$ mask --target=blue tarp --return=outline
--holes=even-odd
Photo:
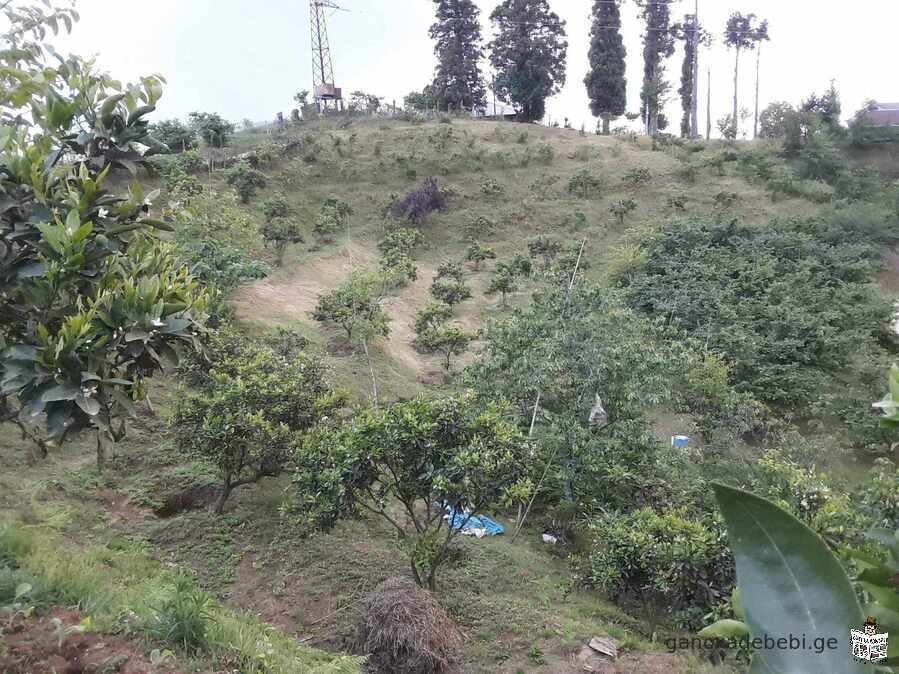
[[[446,506],[447,515],[443,517],[449,521],[451,527],[456,530],[460,530],[464,534],[477,535],[482,531],[487,535],[494,536],[504,533],[504,526],[485,516],[481,516],[473,515],[466,520],[466,513],[462,511],[458,511],[451,506]]]

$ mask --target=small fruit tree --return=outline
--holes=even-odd
[[[195,343],[205,317],[205,296],[187,270],[176,262],[171,248],[155,237],[153,230],[170,228],[149,215],[155,194],[145,195],[135,181],[122,196],[113,194],[107,183],[112,171],[123,168],[135,173],[153,151],[147,120],[162,92],[162,78],[152,76],[124,86],[77,57],[48,59],[47,31],[71,26],[77,13],[9,2],[2,6],[10,27],[0,37],[0,291],[0,422],[14,422],[46,452],[47,444],[29,422],[44,418],[49,441],[60,444],[73,430],[92,428],[97,432],[98,461],[101,466],[110,445],[125,434],[125,418],[134,411],[134,403],[146,397],[146,379],[178,361],[175,345]]]
[[[470,395],[441,399],[416,399],[399,403],[384,410],[366,410],[351,423],[339,428],[325,426],[309,435],[296,457],[297,468],[294,474],[295,497],[290,508],[300,522],[310,527],[332,527],[340,517],[363,509],[382,517],[397,530],[401,548],[409,556],[412,573],[418,584],[434,590],[439,566],[446,561],[451,543],[459,531],[447,525],[442,504],[470,514],[505,502],[526,476],[527,442],[515,424],[507,420],[508,409],[500,405],[481,406]],[[405,517],[398,518],[391,508],[394,501],[401,504]]]

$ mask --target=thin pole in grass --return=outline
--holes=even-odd
[[[535,500],[542,486],[555,459],[558,450],[556,446],[547,462],[542,475],[535,488],[523,514],[519,511],[518,521],[512,539],[512,544],[516,541],[521,532]],[[561,317],[561,321],[564,323],[567,310],[570,303],[570,298],[576,279],[582,257],[588,239],[586,236],[582,242],[576,262],[566,292],[566,298]],[[528,436],[528,440],[532,438],[535,426],[539,406],[542,396],[542,390],[538,390],[534,406]],[[558,338],[559,330],[557,329],[554,340]]]

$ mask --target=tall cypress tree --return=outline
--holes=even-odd
[[[480,11],[472,0],[434,0],[436,7],[436,22],[430,27],[430,37],[436,41],[435,50],[438,60],[432,87],[438,106],[442,109],[483,109],[486,104],[486,91],[479,66],[480,59],[484,56],[479,19]]]
[[[641,97],[642,102],[641,111],[645,122],[646,130],[649,135],[654,135],[660,128],[660,107],[664,95],[670,88],[665,79],[664,59],[671,57],[675,50],[675,42],[670,21],[670,4],[676,0],[636,0],[636,4],[641,8],[641,14],[646,24],[643,38],[644,76]]]
[[[514,105],[521,121],[536,121],[544,118],[546,98],[560,91],[565,82],[567,46],[565,24],[550,8],[547,0],[503,0],[490,17],[497,31],[496,37],[490,44],[490,60],[497,73],[495,89],[498,96]]]
[[[710,44],[710,36],[697,23],[696,16],[692,14],[686,14],[682,24],[676,24],[673,28],[673,33],[676,38],[684,42],[684,57],[681,74],[681,86],[678,91],[681,98],[683,113],[681,125],[681,135],[686,138],[692,135],[692,129],[691,120],[693,104],[694,86],[694,65],[698,50],[701,46]]]
[[[624,115],[626,108],[626,51],[621,33],[621,19],[618,1],[596,0],[593,7],[593,22],[591,30],[591,43],[589,53],[590,70],[584,80],[590,100],[590,107],[593,115],[602,119],[603,134],[609,135],[610,120]]]

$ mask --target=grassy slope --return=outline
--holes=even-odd
[[[322,127],[301,131],[317,138],[322,150],[315,163],[297,159],[264,167],[271,183],[249,208],[261,222],[256,205],[273,192],[284,193],[306,229],[306,241],[288,250],[284,265],[267,279],[239,290],[233,301],[248,331],[276,325],[293,326],[330,351],[337,381],[361,402],[368,396],[368,373],[360,355],[348,353],[338,334],[315,323],[309,315],[319,292],[338,285],[352,266],[377,265],[377,244],[384,226],[381,211],[391,193],[403,193],[431,174],[456,190],[447,213],[435,215],[423,227],[427,244],[417,253],[419,280],[396,294],[387,307],[393,319],[392,336],[375,346],[375,367],[385,399],[424,391],[440,367],[436,359],[419,355],[409,346],[413,313],[427,301],[432,272],[442,259],[460,258],[466,246],[465,224],[478,214],[496,222],[496,232],[478,237],[495,248],[501,259],[526,251],[526,239],[541,232],[579,241],[586,237],[590,276],[600,277],[614,247],[628,240],[628,229],[669,216],[668,196],[687,195],[687,213],[709,214],[716,194],[726,189],[741,196],[734,210],[751,223],[814,211],[812,205],[795,199],[773,203],[764,193],[739,179],[703,173],[694,185],[677,178],[678,159],[616,138],[581,137],[576,131],[457,121],[450,125],[361,122],[346,130]],[[21,462],[21,445],[7,429],[0,430],[0,517],[47,525],[74,541],[147,549],[164,562],[195,570],[203,586],[231,605],[249,610],[306,644],[336,651],[349,650],[363,594],[384,577],[406,570],[387,530],[369,519],[344,523],[333,532],[307,541],[281,526],[276,515],[283,485],[272,481],[238,491],[226,517],[215,520],[200,507],[158,517],[168,503],[203,502],[214,483],[207,467],[184,462],[169,446],[159,419],[143,417],[111,472],[97,476],[87,440],[69,446],[48,463],[31,469]],[[547,552],[534,530],[513,545],[508,538],[462,542],[457,562],[440,581],[440,598],[469,637],[466,671],[578,671],[569,658],[594,634],[610,634],[620,639],[626,654],[616,671],[703,671],[697,663],[659,653],[660,645],[648,643],[647,625],[594,595],[571,590],[566,566]],[[323,198],[343,198],[355,208],[349,239],[318,248],[310,226]],[[459,320],[476,327],[502,312],[497,299],[482,295],[492,264],[470,277],[475,296],[456,310]],[[600,196],[587,200],[572,198],[565,189],[570,176],[584,167],[608,183]],[[515,166],[517,158],[543,141],[554,147],[555,159],[548,165]],[[615,200],[633,197],[640,205],[621,228],[607,211]],[[632,168],[649,168],[654,180],[640,189],[626,188],[621,177]],[[486,196],[480,188],[487,176],[504,186],[502,195]],[[541,196],[532,185],[546,175],[558,179]],[[442,150],[430,140],[450,129],[454,137]],[[237,139],[248,148],[266,141],[249,133]],[[660,420],[660,434],[669,434],[680,421]],[[582,227],[571,218],[578,211],[587,217]],[[527,300],[526,287],[512,301]]]
[[[283,267],[265,280],[238,291],[234,303],[245,322],[294,327],[335,351],[340,350],[340,336],[314,323],[309,315],[320,292],[337,286],[352,267],[377,266],[377,247],[385,222],[380,212],[391,194],[404,194],[430,174],[454,191],[448,212],[432,216],[424,225],[425,245],[417,254],[418,280],[392,297],[387,307],[393,319],[391,337],[375,345],[377,373],[387,397],[413,394],[440,369],[439,359],[418,355],[411,346],[413,314],[431,298],[428,291],[436,266],[445,259],[463,259],[469,236],[465,226],[479,215],[496,222],[496,231],[477,236],[495,249],[501,261],[527,251],[527,239],[542,233],[577,243],[586,238],[585,258],[591,265],[589,276],[601,277],[613,247],[627,241],[630,230],[672,215],[668,197],[686,195],[686,214],[712,214],[715,195],[724,190],[740,196],[733,211],[747,222],[761,224],[778,217],[812,213],[815,207],[801,199],[774,202],[761,190],[738,178],[705,172],[691,185],[676,175],[682,163],[665,152],[652,152],[644,138],[637,144],[611,137],[581,136],[575,131],[503,123],[456,121],[452,124],[413,125],[396,122],[358,122],[345,131],[321,126],[305,133],[323,148],[314,164],[298,159],[263,169],[270,177],[269,187],[261,192],[257,202],[274,193],[284,193],[304,227],[307,241],[288,250]],[[320,203],[329,196],[343,199],[355,208],[349,232],[335,243],[318,249],[311,226]],[[480,326],[502,312],[498,297],[483,296],[493,264],[487,262],[479,273],[469,268],[474,297],[457,308],[457,318],[468,327]],[[368,377],[361,355],[334,358],[339,382],[364,399]],[[568,179],[584,168],[607,184],[594,199],[577,199],[567,192]],[[527,167],[518,166],[520,158],[544,142],[552,147],[556,158],[547,166],[532,160]],[[639,205],[621,228],[608,210],[615,201],[632,197]],[[625,185],[623,175],[634,168],[647,168],[653,176],[649,184],[636,188]],[[481,187],[488,178],[503,186],[503,194],[487,196]],[[535,189],[536,180],[554,178],[548,189]],[[527,301],[527,287],[512,300]],[[452,139],[441,146],[440,136],[452,132]],[[579,212],[586,216],[583,226],[573,217]],[[251,134],[241,142],[253,143]]]

